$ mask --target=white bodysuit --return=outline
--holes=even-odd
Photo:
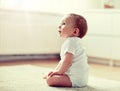
[[[61,48],[61,54],[60,52],[61,60],[66,52],[71,53],[74,55],[74,58],[73,58],[71,67],[69,68],[65,74],[67,74],[69,77],[72,83],[72,86],[75,87],[82,87],[87,85],[88,79],[88,73],[89,67],[87,61],[87,57],[84,49],[81,44],[81,39],[77,37],[70,37],[66,39]]]

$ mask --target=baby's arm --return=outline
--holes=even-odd
[[[61,60],[60,65],[59,64],[57,70],[53,71],[49,76],[58,75],[56,74],[61,75],[63,75],[69,68],[72,64],[73,56],[73,54],[67,52],[66,54],[65,52],[64,58]]]
[[[61,61],[59,61],[59,62],[55,68],[55,69],[51,71],[46,75],[43,77],[45,79],[49,76],[54,72],[55,72],[59,69],[61,65]]]
[[[61,61],[59,61],[59,62],[55,69],[54,68],[55,71],[59,69],[61,65]]]

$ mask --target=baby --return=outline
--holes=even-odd
[[[46,81],[49,86],[62,87],[82,87],[87,85],[88,79],[89,67],[87,61],[87,57],[85,51],[85,50],[82,46],[81,41],[81,37],[82,39],[85,35],[87,31],[87,23],[84,17],[80,15],[71,13],[73,14],[69,14],[64,17],[63,18],[61,23],[58,29],[58,31],[61,37],[64,37],[65,39],[64,43],[62,44],[61,51],[60,55],[61,59],[60,61],[54,70],[48,73],[49,74],[45,77],[46,79]]]

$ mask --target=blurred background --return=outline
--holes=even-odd
[[[60,20],[65,14],[72,13],[76,13],[84,16],[86,19],[88,23],[88,32],[86,36],[82,40],[83,45],[86,47],[87,54],[89,59],[89,62],[101,63],[111,65],[120,65],[120,1],[118,0],[0,0],[0,60],[3,61],[11,59],[37,58],[39,58],[44,55],[48,57],[55,57],[59,55],[60,50],[63,39],[59,37],[58,30],[57,31],[60,21]]]

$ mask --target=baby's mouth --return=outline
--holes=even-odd
[[[57,31],[60,33],[61,33],[61,31]]]

